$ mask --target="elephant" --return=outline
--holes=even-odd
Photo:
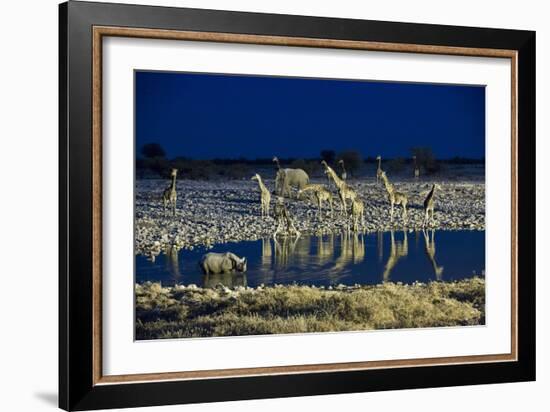
[[[217,253],[211,252],[203,255],[199,264],[204,274],[219,274],[235,272],[246,272],[247,268],[247,261],[245,257],[241,258],[230,252],[222,253]]]
[[[290,197],[290,188],[294,187],[300,190],[304,188],[309,184],[309,177],[307,173],[302,169],[294,169],[287,168],[283,169],[279,169],[276,176],[275,184],[275,188],[276,194]]]

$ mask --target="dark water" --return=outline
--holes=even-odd
[[[485,268],[485,231],[422,231],[410,233],[398,231],[366,235],[338,234],[319,236],[303,236],[298,239],[279,239],[276,243],[272,238],[217,245],[208,251],[217,252],[231,251],[241,257],[246,256],[248,261],[248,269],[245,274],[203,275],[198,265],[200,258],[207,250],[200,248],[193,250],[170,250],[160,255],[152,262],[143,256],[136,256],[136,282],[159,281],[166,285],[177,283],[211,287],[221,283],[229,287],[277,284],[335,285],[376,284],[385,281],[412,283],[416,281],[425,282],[433,280],[457,280],[472,277],[475,272],[479,276]]]

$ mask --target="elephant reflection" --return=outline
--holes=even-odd
[[[425,230],[423,230],[424,239],[425,245],[425,252],[432,266],[435,275],[437,280],[441,280],[444,267],[437,264],[435,257],[436,250],[435,239],[435,230],[431,229],[431,238],[429,233]]]
[[[408,236],[405,230],[403,232],[403,241],[396,241],[393,229],[390,233],[390,253],[387,261],[385,267],[383,274],[383,280],[384,282],[388,281],[391,273],[394,268],[400,259],[408,255]]]
[[[245,287],[247,286],[247,278],[245,273],[239,273],[211,274],[203,275],[203,286],[206,288],[214,288],[220,284],[229,288],[232,288],[240,286]]]

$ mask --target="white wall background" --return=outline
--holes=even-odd
[[[55,409],[57,402],[57,82],[57,0],[29,0],[24,2],[3,2],[0,6],[0,37],[2,56],[0,67],[0,255],[2,259],[0,297],[0,409],[7,411],[39,411]],[[537,30],[537,171],[539,176],[537,210],[544,212],[549,196],[543,191],[548,187],[540,176],[549,176],[548,148],[549,119],[550,28],[547,21],[549,14],[545,2],[534,0],[513,1],[501,0],[446,2],[435,0],[387,0],[383,2],[360,2],[352,0],[263,0],[184,0],[160,1],[148,0],[146,4],[384,20],[460,25],[528,29]],[[548,218],[538,212],[537,310],[538,382],[528,383],[298,398],[165,407],[165,410],[196,411],[226,411],[335,410],[358,411],[369,410],[446,411],[471,411],[484,410],[515,411],[527,408],[532,411],[545,410],[549,406],[545,391],[550,386],[550,366],[548,348],[550,333],[550,305],[545,298],[550,284],[547,278],[548,266],[540,257],[545,253],[545,232],[550,229]]]

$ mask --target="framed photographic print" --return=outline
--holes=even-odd
[[[78,410],[535,380],[535,32],[522,31],[81,2],[60,5],[60,408]]]

